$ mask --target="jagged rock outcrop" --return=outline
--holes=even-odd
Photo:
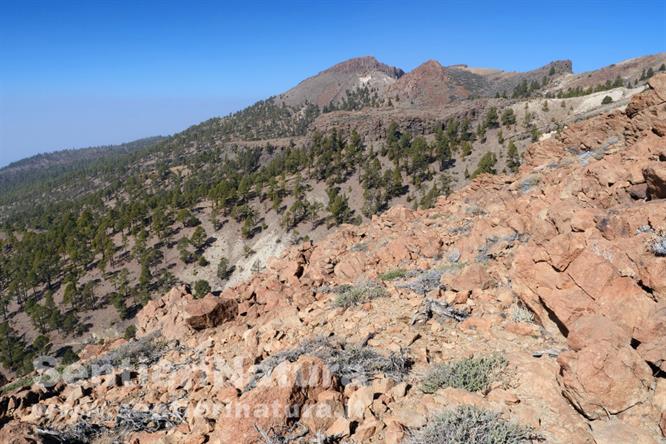
[[[146,305],[137,317],[138,339],[90,358],[83,365],[107,363],[112,367],[100,375],[75,378],[62,393],[2,411],[5,430],[26,430],[27,422],[59,436],[114,436],[130,442],[261,442],[281,436],[296,442],[336,434],[357,442],[398,442],[444,409],[466,404],[497,411],[517,422],[534,427],[548,443],[598,443],[629,439],[638,442],[658,442],[666,436],[665,332],[666,259],[661,249],[666,233],[666,200],[657,193],[648,166],[665,164],[666,74],[650,79],[650,89],[632,99],[626,111],[591,118],[564,129],[560,134],[531,146],[516,176],[480,176],[464,189],[439,199],[433,209],[418,211],[395,207],[362,226],[344,226],[321,242],[300,244],[270,262],[267,270],[216,297],[195,300],[183,286]],[[448,386],[422,391],[423,376],[436,364],[494,352],[506,359],[508,382],[495,381],[483,390],[472,392]],[[132,370],[111,365],[127,355],[136,356],[147,356]],[[643,184],[653,187],[641,197],[633,187]],[[434,304],[456,314],[421,309]],[[58,408],[65,403],[78,409],[76,415]],[[268,406],[277,406],[274,414],[258,415]],[[160,370],[160,378],[148,378],[147,373]]]

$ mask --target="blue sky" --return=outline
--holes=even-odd
[[[155,134],[171,134],[212,116],[223,115],[286,89],[333,64],[355,56],[373,55],[383,62],[409,70],[430,58],[445,65],[461,63],[515,70],[533,69],[555,59],[572,58],[575,72],[597,68],[627,58],[666,50],[666,1],[654,1],[480,1],[401,2],[385,1],[254,2],[158,1],[0,1],[0,165],[40,152],[65,148],[117,143]]]

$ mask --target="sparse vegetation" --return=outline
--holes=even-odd
[[[338,287],[333,291],[337,294],[336,295],[334,304],[338,307],[346,308],[364,303],[376,298],[387,296],[387,293],[384,287],[378,283],[373,281],[365,281],[354,285],[346,285]]]
[[[424,295],[431,291],[440,288],[440,279],[445,270],[441,269],[432,269],[430,270],[417,272],[413,275],[411,280],[408,282],[399,286],[399,287],[408,289],[416,293]]]
[[[534,315],[531,311],[524,307],[517,304],[513,304],[510,309],[510,319],[516,322],[531,323],[535,322],[534,321]]]
[[[658,236],[650,245],[650,251],[656,256],[662,257],[666,257],[666,236]]]
[[[514,112],[512,108],[506,108],[503,112],[501,117],[501,121],[503,126],[508,126],[515,125],[516,121],[516,117]]]
[[[624,82],[622,78],[618,76],[614,81],[608,80],[605,83],[601,83],[595,86],[591,86],[587,88],[580,87],[580,86],[573,88],[568,88],[567,90],[558,92],[557,97],[560,98],[566,98],[577,97],[592,94],[596,92],[600,92],[609,90],[615,88],[624,86]],[[642,76],[646,75],[645,71]],[[642,81],[646,79],[641,78]]]
[[[393,269],[379,275],[379,279],[385,281],[390,281],[402,278],[406,276],[408,272],[404,269],[400,268],[396,269]]]
[[[424,393],[435,393],[439,388],[450,387],[464,389],[473,392],[487,390],[492,382],[498,377],[508,364],[505,358],[500,354],[493,354],[477,357],[473,357],[438,365],[431,369],[422,381],[421,388]]]
[[[157,361],[168,350],[168,343],[159,337],[159,332],[146,335],[122,345],[113,350],[86,363],[87,366],[91,368],[95,366],[99,368],[105,366],[118,367],[129,362],[131,365],[142,364],[148,365]]]
[[[401,381],[409,372],[413,361],[403,353],[392,353],[387,356],[381,354],[371,347],[364,345],[358,345],[341,342],[330,338],[319,337],[305,341],[296,347],[276,354],[265,359],[259,364],[253,381],[248,388],[250,388],[263,376],[271,373],[278,364],[285,361],[294,362],[300,357],[306,355],[314,356],[323,360],[335,376],[339,377],[343,386],[354,380],[367,381],[380,372],[397,381]]]
[[[516,444],[530,442],[541,438],[534,430],[515,423],[504,420],[499,413],[483,410],[473,406],[461,406],[455,409],[446,411],[428,421],[427,425],[417,431],[407,440],[407,444]]]
[[[133,339],[135,338],[136,334],[136,327],[133,325],[129,325],[125,330],[124,334],[124,338],[128,340]]]

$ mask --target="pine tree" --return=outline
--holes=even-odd
[[[0,362],[4,367],[22,374],[27,372],[30,368],[29,362],[26,364],[30,357],[30,354],[26,343],[20,338],[7,321],[0,323]]]
[[[206,245],[208,237],[206,231],[202,226],[198,226],[193,233],[190,238],[190,244],[198,251],[202,250]]]
[[[507,150],[507,166],[511,172],[515,173],[518,169],[520,165],[520,159],[518,151],[516,146],[514,142],[510,140]]]
[[[503,126],[508,126],[513,125],[516,123],[516,119],[515,114],[512,108],[506,108],[503,112],[501,117],[501,121]]]
[[[222,257],[219,262],[217,268],[217,277],[222,281],[227,280],[231,275],[233,273],[234,267],[230,267],[228,259],[226,257]]]
[[[472,153],[472,145],[469,141],[465,141],[462,146],[462,157],[464,158],[468,156]]]
[[[496,171],[494,167],[496,165],[497,161],[495,154],[491,152],[486,152],[481,158],[478,163],[477,168],[474,172],[471,177],[473,178],[485,173],[492,174],[496,174]]]
[[[499,126],[499,120],[497,111],[496,107],[490,107],[485,116],[484,122],[484,126],[487,128],[495,128]]]
[[[391,175],[391,179],[390,184],[388,189],[388,193],[390,197],[396,197],[402,195],[404,192],[404,188],[402,175],[399,168],[396,167],[392,170]]]
[[[352,223],[354,219],[353,216],[353,211],[349,206],[348,200],[347,196],[340,192],[338,187],[327,190],[329,200],[327,208],[330,214],[330,218],[335,226],[344,223]]]

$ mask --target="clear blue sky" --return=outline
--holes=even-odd
[[[575,72],[593,69],[627,58],[666,50],[666,1],[626,1],[471,1],[409,2],[378,1],[262,2],[146,1],[0,1],[0,165],[40,152],[64,148],[117,143],[155,134],[170,134],[213,116],[226,114],[260,99],[284,91],[306,77],[340,61],[359,55],[373,55],[383,62],[409,70],[428,59],[435,59],[446,65],[458,63],[515,70],[532,69],[555,59],[572,58]]]

